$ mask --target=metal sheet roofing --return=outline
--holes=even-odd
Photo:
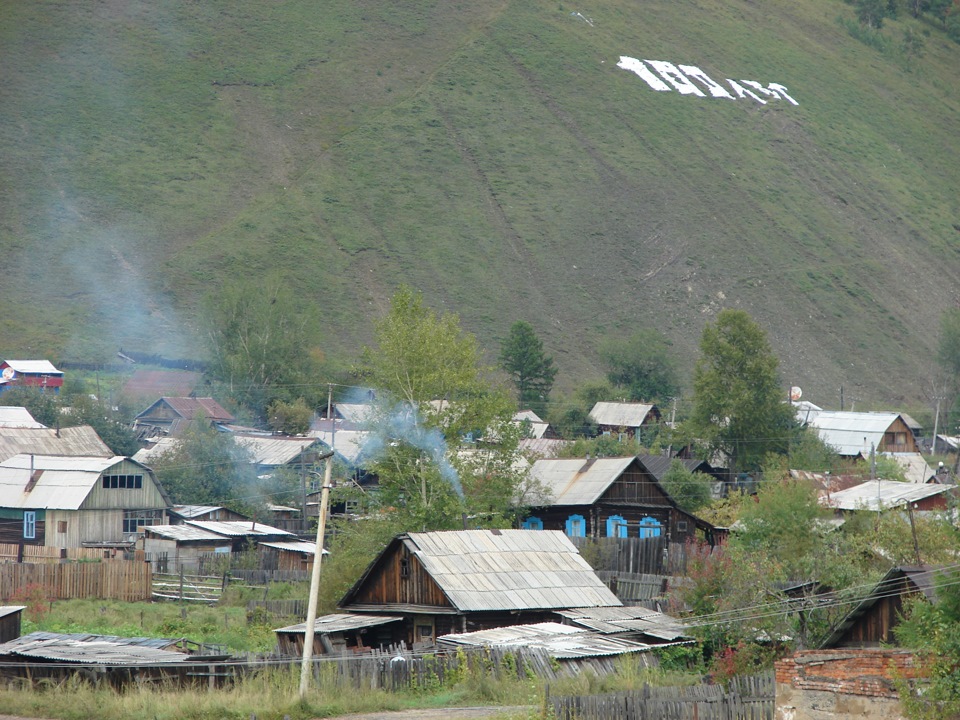
[[[596,575],[567,537],[558,531],[497,530],[470,530],[408,534],[400,538],[418,559],[457,610],[464,612],[498,610],[547,609],[593,606],[620,606],[621,602]]]
[[[954,490],[956,485],[930,484],[922,484],[883,480],[870,480],[859,485],[833,493],[820,499],[821,503],[835,509],[852,511],[861,510],[876,511],[915,502]]]
[[[268,467],[277,467],[285,465],[298,459],[301,453],[318,443],[318,439],[314,437],[303,438],[268,435],[248,435],[234,434],[234,439],[236,443],[249,451],[255,464]]]
[[[322,442],[326,447],[334,449],[336,453],[351,465],[355,465],[359,462],[362,455],[364,445],[371,436],[370,431],[354,430],[345,430],[337,429],[335,433],[329,430],[314,430],[310,433]]]
[[[227,537],[244,537],[271,536],[276,535],[293,537],[294,533],[254,521],[208,521],[186,520],[185,524]]]
[[[16,373],[32,374],[63,375],[63,372],[57,369],[52,363],[47,360],[4,360],[3,363],[12,368]]]
[[[114,453],[100,438],[92,427],[85,425],[73,427],[62,428],[58,431],[51,428],[0,427],[0,462],[22,453],[44,455],[113,457]]]
[[[46,426],[36,421],[27,409],[21,406],[0,406],[0,428],[28,428],[33,429],[46,428]]]
[[[186,519],[193,519],[224,508],[220,506],[190,505],[174,505],[171,509],[174,513]]]
[[[0,507],[42,509],[78,509],[99,479],[102,472],[126,459],[120,456],[107,458],[99,457],[68,457],[21,454],[0,462]],[[32,489],[27,493],[31,478],[35,479]]]
[[[884,433],[900,415],[898,413],[880,412],[820,411],[805,411],[797,411],[798,419],[816,429],[822,441],[835,449],[837,453],[843,456],[856,456],[862,454],[866,455],[870,453],[871,447],[878,448],[883,440]]]
[[[159,457],[165,453],[174,451],[179,445],[180,441],[178,438],[170,437],[160,437],[151,447],[139,449],[132,457],[137,461],[145,464],[149,466]]]
[[[315,623],[315,633],[327,633],[349,631],[401,621],[402,617],[365,614],[340,613],[326,615],[317,617]],[[274,630],[275,633],[303,634],[306,630],[306,622]]]
[[[576,625],[589,630],[605,634],[640,633],[670,642],[691,637],[681,621],[668,615],[641,607],[605,607],[601,608],[581,608],[557,611],[557,614],[568,619]]]
[[[314,556],[316,551],[316,543],[304,541],[274,541],[270,542],[264,542],[258,543],[259,545],[273,548],[278,550],[301,553],[307,555]],[[324,548],[323,553],[325,555],[330,554]]]
[[[358,425],[362,425],[367,423],[373,418],[374,412],[374,405],[366,403],[335,403],[335,412],[346,421]]]
[[[535,458],[551,458],[556,456],[562,448],[571,442],[567,440],[547,438],[524,438],[520,440],[519,447],[524,454]]]
[[[198,528],[187,525],[153,525],[144,527],[143,530],[148,537],[152,535],[167,539],[182,542],[200,542],[204,541],[229,545],[230,541],[227,537]]]
[[[62,662],[109,665],[134,665],[186,662],[191,658],[188,654],[164,649],[179,641],[171,639],[143,638],[124,638],[83,634],[65,634],[37,632],[29,634],[0,645],[0,656],[13,656],[44,659]]]
[[[627,639],[607,636],[566,625],[555,623],[538,623],[529,625],[518,625],[468,633],[444,635],[437,638],[438,644],[457,646],[526,648],[542,650],[558,660],[610,656],[649,650],[650,646]]]
[[[884,456],[893,458],[903,470],[905,479],[909,482],[914,483],[925,483],[935,476],[936,472],[930,467],[921,453],[882,453]]]
[[[27,606],[12,605],[8,606],[0,606],[0,618],[17,613],[27,608]]]
[[[599,425],[628,428],[638,428],[646,421],[648,416],[656,405],[641,403],[609,402],[597,402],[591,410],[589,416],[592,421]]]
[[[589,505],[594,503],[626,469],[636,459],[632,456],[620,458],[603,458],[587,460],[577,458],[571,459],[542,459],[535,462],[531,470],[531,476],[542,485],[552,499],[551,505]]]

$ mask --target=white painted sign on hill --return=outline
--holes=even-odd
[[[646,82],[654,91],[665,92],[675,90],[684,95],[730,99],[750,98],[761,104],[765,104],[769,101],[784,100],[794,105],[800,104],[788,94],[786,86],[776,83],[769,83],[766,87],[757,81],[725,79],[731,91],[712,79],[698,67],[690,65],[675,65],[667,61],[653,60],[642,60],[622,55],[616,66],[634,73]]]

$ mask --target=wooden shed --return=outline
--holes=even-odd
[[[234,544],[229,538],[188,525],[159,525],[144,528],[144,536],[138,543],[145,553],[147,560],[154,563],[154,569],[163,572],[178,572],[181,568],[186,572],[197,572],[200,566],[202,556],[212,553],[222,553],[228,558]]]
[[[931,602],[936,599],[935,579],[938,569],[930,566],[915,565],[892,568],[863,600],[849,612],[822,644],[822,648],[866,648],[897,643],[893,630],[900,620],[906,599],[910,597],[922,597]]]
[[[316,617],[313,651],[314,656],[348,651],[359,652],[369,649],[377,649],[392,643],[394,635],[387,626],[402,622],[403,618],[399,616],[386,616],[370,614],[339,613]],[[302,657],[306,622],[275,630],[279,653],[286,656]]]
[[[698,529],[709,535],[714,527],[681,509],[636,456],[615,458],[561,459],[540,459],[533,464],[531,474],[545,490],[549,501],[538,507],[532,507],[522,527],[533,530],[561,530],[571,537],[666,537],[670,542],[682,543],[695,538]]]
[[[22,612],[27,606],[0,606],[0,643],[6,643],[19,637],[21,633]]]
[[[371,613],[403,616],[404,622],[392,640],[408,643],[432,643],[438,635],[552,620],[554,610],[578,607],[618,606],[622,604],[596,575],[564,533],[552,531],[534,533],[522,530],[472,530],[403,534],[393,539],[340,602],[341,609],[354,613]]]

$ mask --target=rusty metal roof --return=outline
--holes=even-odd
[[[113,453],[90,425],[61,428],[59,431],[52,428],[0,427],[0,462],[22,453],[44,455],[113,457]]]
[[[419,560],[456,609],[462,612],[497,610],[550,609],[593,606],[620,606],[621,602],[596,575],[567,537],[559,531],[495,530],[469,530],[407,534],[399,538]]]
[[[132,665],[177,663],[191,660],[188,654],[164,649],[176,644],[180,640],[151,638],[125,638],[85,634],[67,634],[35,632],[0,645],[0,657],[7,656],[34,658],[63,662],[110,665]]]
[[[528,625],[517,625],[468,633],[444,635],[437,638],[438,645],[477,647],[520,648],[541,650],[558,660],[608,656],[647,651],[651,646],[619,637],[612,637],[557,623],[539,623]]]
[[[235,418],[211,397],[196,398],[192,397],[162,397],[138,415],[137,419],[143,418],[148,419],[152,409],[162,403],[167,405],[184,419],[193,419],[196,415],[201,414],[208,420],[213,421],[232,422]]]

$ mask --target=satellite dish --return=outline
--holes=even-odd
[[[790,400],[794,402],[799,401],[802,396],[802,390],[799,386],[794,386],[790,388]]]
[[[12,367],[8,367],[3,369],[2,374],[2,378],[5,380],[9,380],[14,378],[15,372]]]

